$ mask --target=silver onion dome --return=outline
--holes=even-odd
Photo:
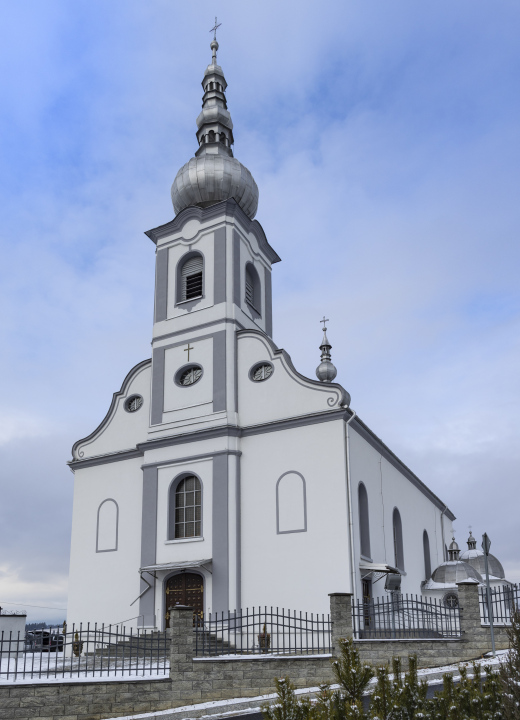
[[[322,344],[320,345],[321,355],[321,362],[316,371],[317,378],[322,382],[329,383],[333,381],[337,374],[337,370],[331,360],[331,356],[330,351],[332,347],[329,342],[326,333],[327,329],[324,324]]]
[[[249,218],[253,219],[257,212],[259,193],[257,185],[250,171],[234,157],[231,147],[234,143],[233,132],[233,125],[226,101],[225,92],[227,85],[222,69],[217,63],[216,53],[219,47],[217,41],[213,40],[210,45],[212,52],[212,61],[205,71],[202,85],[204,90],[202,110],[197,119],[197,138],[199,145],[194,157],[179,170],[172,185],[171,193],[174,210],[176,214],[190,206],[206,207],[224,200],[233,198]]]
[[[468,550],[464,551],[460,554],[460,559],[469,564],[481,575],[485,576],[485,565],[484,550],[476,548],[476,541],[471,532],[467,542],[468,546]],[[505,579],[505,573],[503,567],[498,559],[494,555],[488,554],[488,569],[490,576],[500,579]]]

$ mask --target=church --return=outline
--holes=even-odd
[[[383,595],[390,590],[419,594],[433,567],[445,562],[454,514],[384,443],[352,409],[350,395],[336,378],[325,321],[316,378],[303,377],[294,366],[288,353],[273,342],[272,275],[280,258],[255,218],[260,193],[251,172],[233,156],[233,126],[226,100],[226,80],[217,60],[218,42],[211,42],[212,59],[203,76],[203,105],[197,121],[196,154],[178,171],[171,190],[174,219],[146,233],[156,253],[155,300],[151,355],[129,371],[98,428],[74,444],[69,465],[75,476],[67,623],[125,623],[129,626],[162,630],[169,626],[169,609],[176,604],[191,605],[199,615],[263,605],[316,613],[329,613],[329,593],[349,592],[358,600]]]

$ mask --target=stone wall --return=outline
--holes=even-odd
[[[216,659],[193,658],[193,641],[192,609],[178,606],[171,611],[171,653],[170,678],[151,681],[113,682],[85,682],[13,685],[0,685],[0,720],[29,720],[34,717],[43,720],[101,720],[136,713],[162,710],[201,702],[239,697],[252,697],[273,692],[275,677],[289,676],[298,688],[333,682],[330,655],[308,657],[304,656],[277,659],[270,656],[250,656]],[[459,599],[461,607],[461,639],[450,640],[354,640],[362,659],[377,665],[388,662],[395,656],[417,655],[420,668],[475,659],[491,649],[489,627],[481,627],[477,585],[459,583]],[[339,639],[352,637],[351,595],[333,593],[330,598],[332,626],[332,656],[339,654]],[[498,627],[495,633],[497,649],[509,647],[505,629]]]

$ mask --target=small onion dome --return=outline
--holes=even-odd
[[[198,148],[194,156],[178,172],[172,185],[171,194],[174,210],[176,215],[189,206],[207,207],[225,200],[233,198],[251,220],[255,217],[258,205],[259,191],[251,172],[233,156],[232,147],[234,143],[233,125],[227,105],[225,92],[227,85],[222,69],[217,63],[218,43],[214,39],[211,43],[212,61],[205,71],[202,86],[204,91],[202,109],[197,119],[197,136]]]
[[[330,350],[332,346],[330,344],[326,335],[327,328],[324,325],[324,332],[322,342],[319,349],[322,351],[320,364],[316,370],[316,377],[322,382],[330,383],[334,380],[337,374],[337,370],[331,360]]]
[[[473,580],[482,583],[482,578],[479,572],[467,563],[460,560],[452,561],[450,560],[439,565],[434,571],[430,579],[426,584],[426,589],[435,587],[433,583],[445,585],[454,585],[459,582]]]

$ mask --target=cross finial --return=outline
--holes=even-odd
[[[216,33],[217,29],[221,26],[222,23],[218,23],[217,21],[217,17],[215,17],[215,22],[214,26],[209,31],[214,33],[214,41],[216,41]]]
[[[325,332],[327,328],[326,329],[325,323],[329,321],[329,319],[325,318],[325,315],[324,315],[322,320],[320,320],[320,323],[323,323],[323,328]]]

